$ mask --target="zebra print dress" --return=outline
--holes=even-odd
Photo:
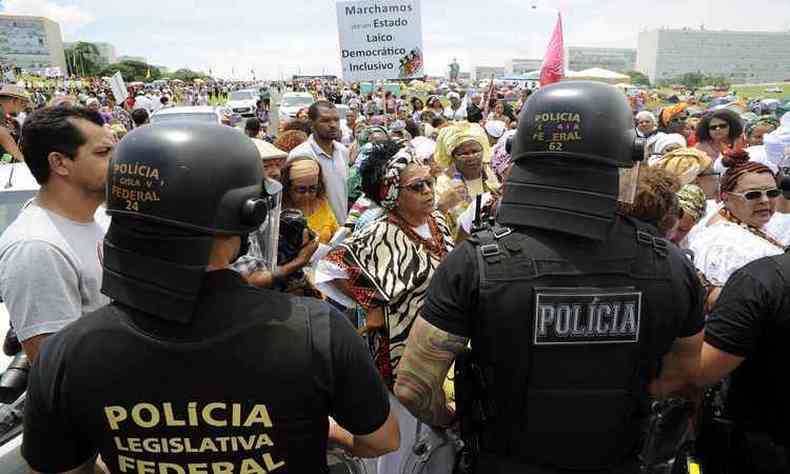
[[[385,319],[385,327],[382,333],[372,336],[371,348],[384,381],[392,386],[411,326],[421,311],[426,291],[434,272],[441,260],[453,247],[453,240],[444,216],[436,210],[431,216],[428,223],[433,238],[429,241],[421,237],[393,214],[389,214],[348,239],[324,258],[347,271],[354,300],[368,311],[382,305]]]

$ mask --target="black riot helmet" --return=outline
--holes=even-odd
[[[509,226],[534,227],[603,240],[614,218],[621,189],[635,189],[638,166],[633,166],[644,157],[644,142],[637,137],[629,104],[623,93],[614,87],[602,83],[587,81],[563,81],[540,89],[527,100],[520,114],[519,126],[512,145],[513,166],[497,216],[498,222]]]
[[[210,234],[241,235],[255,230],[266,217],[268,210],[259,152],[253,142],[239,131],[229,127],[192,122],[158,124],[139,128],[126,136],[116,147],[109,167],[107,183],[107,213],[112,216],[127,216]]]
[[[186,323],[190,321],[205,272],[214,235],[239,235],[243,244],[248,242],[248,235],[271,223],[270,213],[278,207],[279,189],[270,188],[270,180],[265,183],[259,153],[252,141],[240,131],[225,126],[192,122],[174,122],[139,127],[124,137],[116,147],[109,165],[107,184],[107,212],[113,219],[104,241],[102,291],[116,301],[165,319]]]
[[[591,81],[564,81],[540,89],[530,97],[520,113],[518,131],[513,146],[512,161],[533,158],[562,158],[587,161],[604,166],[631,167],[635,161],[642,161],[645,143],[637,136],[630,107],[622,92],[613,86]]]

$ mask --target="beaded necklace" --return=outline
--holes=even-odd
[[[763,230],[759,229],[740,220],[727,209],[724,207],[719,211],[719,215],[728,221],[737,225],[755,235],[778,247],[784,251],[785,246]]]

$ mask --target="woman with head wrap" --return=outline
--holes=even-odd
[[[686,122],[689,116],[687,111],[688,107],[687,103],[682,102],[659,110],[659,131],[666,133],[677,133],[688,139],[690,132],[689,128]]]
[[[451,235],[441,213],[435,211],[433,204],[433,181],[429,169],[406,148],[396,149],[385,143],[376,146],[362,167],[363,185],[366,194],[385,210],[383,216],[346,240],[318,263],[316,285],[334,300],[349,307],[357,304],[366,310],[367,320],[361,324],[360,332],[366,335],[381,375],[391,390],[398,375],[398,368],[412,324],[421,311],[426,291],[436,268],[453,246]],[[390,391],[391,408],[398,416],[401,432],[400,450],[377,459],[376,473],[399,473],[401,464],[414,447],[417,422]],[[438,460],[447,470],[430,472],[452,472],[453,458]],[[438,433],[426,427],[431,438]],[[384,147],[397,151],[392,157]]]
[[[439,97],[434,95],[429,96],[426,102],[426,110],[430,110],[434,116],[443,116],[444,112],[444,107]],[[425,117],[423,117],[422,120],[425,121]]]
[[[745,133],[747,141],[750,146],[758,146],[763,145],[763,139],[764,135],[771,133],[779,127],[780,123],[778,119],[772,116],[764,116],[760,117],[757,117],[747,123],[745,130]]]
[[[365,126],[358,131],[357,138],[352,144],[349,151],[349,173],[346,181],[349,205],[349,208],[353,211],[357,208],[355,212],[351,212],[347,217],[346,226],[353,229],[356,220],[360,215],[360,210],[357,206],[358,200],[363,199],[361,187],[360,167],[366,158],[373,144],[387,141],[389,137],[387,129],[381,126],[375,125]],[[368,201],[362,203],[366,209]]]
[[[718,176],[713,170],[713,161],[702,151],[692,148],[687,148],[683,147],[672,150],[652,162],[650,166],[664,169],[677,177],[681,185],[691,184],[695,184],[701,187],[709,199],[715,199],[718,194],[718,187],[719,183]]]
[[[307,219],[308,227],[318,236],[320,243],[328,244],[339,226],[325,194],[320,166],[316,160],[309,156],[295,158],[287,163],[282,169],[283,199],[283,208],[291,208],[300,210]]]
[[[784,245],[765,230],[765,226],[774,214],[778,198],[782,193],[777,187],[776,178],[771,169],[762,164],[749,160],[749,156],[743,149],[724,152],[723,164],[728,168],[721,180],[720,188],[723,205],[718,215],[714,215],[709,221],[700,224],[703,228],[689,237],[689,247],[694,253],[696,267],[705,277],[709,283],[709,305],[717,298],[720,289],[734,272],[743,266],[759,258],[784,253]]]
[[[683,148],[687,146],[686,141],[682,135],[673,133],[671,134],[662,133],[657,135],[652,148],[653,154],[648,159],[648,164],[651,165],[665,154],[679,148]]]
[[[490,150],[486,133],[478,124],[465,122],[451,125],[441,130],[438,136],[435,157],[436,162],[448,171],[438,177],[436,190],[439,197],[437,207],[448,216],[454,231],[456,230],[456,219],[475,199],[478,195],[499,189],[499,183],[490,169]]]
[[[675,194],[680,188],[677,178],[671,173],[663,169],[655,167],[648,167],[640,169],[635,197],[632,203],[618,202],[618,206],[624,214],[650,224],[656,228],[657,235],[665,238],[676,224],[678,213],[678,200]]]
[[[482,194],[479,221],[483,223],[488,222],[495,218],[512,165],[511,147],[513,138],[516,133],[515,129],[504,133],[492,149],[491,167],[498,180],[502,185],[498,190],[494,190]],[[466,209],[457,219],[458,225],[456,236],[456,245],[472,234],[473,223],[478,219],[476,201],[469,205]]]
[[[677,191],[676,195],[678,200],[679,208],[679,213],[677,223],[670,233],[669,239],[681,248],[687,248],[686,237],[692,228],[705,217],[706,211],[706,199],[703,190],[698,186],[691,184],[687,184]]]

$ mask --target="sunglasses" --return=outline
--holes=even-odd
[[[729,128],[729,124],[719,124],[717,125],[712,125],[708,128],[711,130],[727,129]]]
[[[402,187],[416,193],[420,193],[427,189],[433,189],[434,185],[433,180],[429,179],[419,179],[421,180],[416,180]]]
[[[766,190],[755,190],[744,192],[745,193],[730,192],[727,194],[732,194],[743,198],[749,201],[759,200],[765,196],[769,199],[773,199],[777,198],[781,195],[781,191],[776,188]]]
[[[297,186],[292,189],[298,194],[305,194],[309,193],[313,194],[317,194],[320,188],[318,185],[313,185],[309,186]]]

